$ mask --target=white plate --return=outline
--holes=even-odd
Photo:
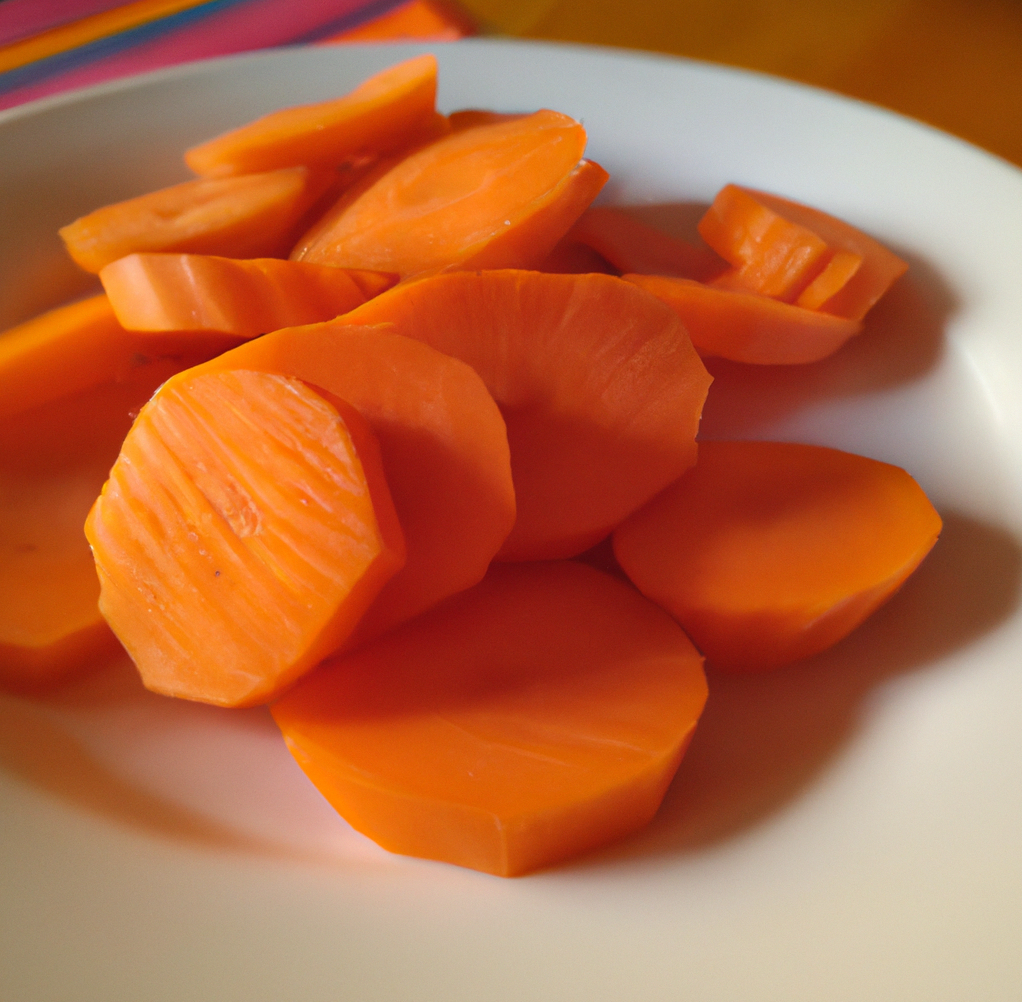
[[[0,997],[18,1002],[209,1000],[587,1000],[1006,1002],[1022,998],[1022,626],[1017,605],[1022,557],[1022,173],[956,140],[871,107],[756,75],[669,59],[567,47],[476,41],[441,47],[441,107],[556,108],[586,121],[591,155],[611,171],[610,200],[626,203],[704,203],[729,180],[811,201],[867,229],[912,259],[912,273],[875,312],[865,333],[834,359],[781,372],[721,365],[704,425],[710,434],[824,442],[897,462],[918,477],[946,518],[945,536],[920,572],[876,618],[828,655],[771,676],[713,679],[706,719],[659,816],[644,834],[563,868],[512,881],[386,854],[354,833],[328,809],[291,763],[264,710],[229,713],[149,696],[117,665],[60,698],[0,700]],[[332,96],[418,48],[386,47],[289,50],[183,68],[0,115],[0,325],[9,324],[87,287],[63,257],[53,232],[86,209],[186,177],[179,154],[186,145],[275,107]]]

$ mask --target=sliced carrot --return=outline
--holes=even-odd
[[[352,826],[392,852],[439,860],[503,876],[524,874],[630,834],[645,825],[656,811],[692,735],[707,695],[700,659],[685,635],[668,617],[624,583],[578,563],[552,563],[494,568],[483,583],[381,640],[316,671],[270,708],[293,756],[319,790]]]
[[[489,125],[525,117],[524,113],[503,113],[482,109],[464,109],[449,113],[448,118],[452,131],[458,132],[468,128],[473,128],[480,125]]]
[[[140,413],[85,524],[101,584],[100,609],[131,656],[148,688],[165,694],[227,706],[255,705],[273,698],[347,638],[383,584],[403,564],[403,543],[381,468],[374,437],[357,412],[336,400],[329,401],[297,380],[266,373],[227,371],[197,374],[165,384]]]
[[[607,175],[596,164],[580,165],[587,135],[579,123],[554,111],[541,111],[532,115],[456,132],[408,156],[334,216],[330,228],[317,227],[317,240],[302,239],[291,257],[331,265],[397,273],[406,276],[445,267],[531,267],[540,263],[604,184]]]
[[[640,590],[675,616],[710,662],[740,671],[770,668],[818,653],[844,637],[896,591],[932,548],[942,527],[940,517],[914,480],[902,469],[872,459],[822,447],[773,442],[701,442],[698,465],[614,531],[614,551],[621,566]]]
[[[249,338],[281,328],[325,321],[346,312],[367,300],[362,287],[375,288],[377,293],[395,282],[397,277],[365,272],[358,279],[344,269],[272,258],[238,259],[192,254],[146,253],[127,255],[101,269],[100,278],[120,323],[130,331],[206,331]]]
[[[726,263],[709,249],[685,242],[647,225],[621,209],[609,206],[593,206],[586,210],[564,239],[575,241],[591,248],[613,265],[619,272],[682,277],[704,281],[726,269]]]
[[[596,251],[585,244],[572,240],[568,234],[556,244],[550,253],[536,269],[544,272],[566,274],[600,273],[619,276],[617,269]]]
[[[798,296],[794,305],[813,310],[818,309],[831,299],[845,286],[862,266],[863,260],[862,256],[848,251],[837,250],[823,269]]]
[[[387,583],[360,624],[353,641],[377,634],[480,580],[515,522],[515,502],[505,425],[496,405],[479,377],[466,364],[413,340],[379,329],[351,327],[332,323],[279,331],[250,342],[205,364],[197,373],[243,368],[294,376],[344,399],[364,416],[379,441],[383,467],[406,543],[407,559],[404,567]]]
[[[178,336],[154,337],[127,331],[118,323],[106,294],[102,294],[56,308],[0,334],[0,418],[106,383],[130,380],[148,366],[166,361],[183,360],[177,368],[209,358],[238,343],[238,338],[186,332]]]
[[[230,178],[196,179],[100,208],[61,228],[59,232],[72,258],[85,270],[94,273],[124,255],[140,251],[179,251],[240,257],[285,256],[294,242],[296,226],[302,221],[306,212],[335,181],[333,174],[298,166],[281,170]]]
[[[647,290],[672,308],[682,320],[697,350],[704,356],[715,356],[752,364],[801,364],[817,361],[833,353],[862,329],[861,321],[850,320],[794,306],[760,295],[717,288],[687,279],[640,275],[625,275],[624,279]]]
[[[467,362],[478,372],[500,406],[507,425],[518,510],[517,522],[501,551],[502,559],[545,559],[575,555],[605,536],[622,519],[695,462],[695,433],[710,379],[673,311],[636,286],[605,274],[559,275],[521,271],[444,274],[397,286],[345,316],[348,323],[394,323],[396,330]]]
[[[369,78],[345,96],[328,101],[279,110],[185,151],[185,162],[200,175],[243,174],[299,165],[335,167],[351,157],[387,153],[405,146],[415,134],[428,132],[436,127],[437,60],[433,55],[420,55],[391,67]]]

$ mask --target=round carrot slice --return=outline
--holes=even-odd
[[[844,637],[895,592],[933,547],[942,526],[940,517],[915,481],[900,467],[825,447],[773,442],[701,442],[698,465],[615,530],[612,544],[620,565],[639,589],[676,617],[711,663],[739,670],[766,669],[818,653]]]
[[[707,696],[700,658],[681,629],[668,616],[621,581],[574,562],[495,567],[482,583],[380,640],[315,671],[270,708],[298,764],[347,822],[392,852],[440,860],[504,876],[518,875],[549,865],[636,831],[653,817],[690,739]]]

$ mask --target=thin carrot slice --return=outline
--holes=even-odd
[[[296,237],[295,230],[308,210],[336,180],[331,173],[299,167],[229,178],[199,178],[100,208],[58,230],[72,259],[85,270],[97,274],[104,266],[124,255],[140,251],[178,251],[239,257],[286,256]]]
[[[456,132],[482,125],[489,125],[513,120],[526,117],[524,113],[503,113],[482,109],[462,109],[449,114],[448,118],[452,131]]]
[[[126,331],[117,321],[107,296],[102,294],[59,307],[0,334],[0,418],[106,383],[131,380],[149,365],[182,360],[176,370],[211,357],[239,343],[237,338],[189,332],[158,338]]]
[[[692,735],[707,696],[700,658],[676,623],[622,582],[578,563],[553,563],[494,568],[483,583],[386,637],[314,672],[270,708],[293,756],[319,790],[351,825],[392,852],[439,860],[503,876],[521,876],[635,832],[653,817]]]
[[[837,250],[823,269],[798,296],[794,305],[813,310],[818,309],[840,291],[862,266],[863,260],[862,256],[848,251]]]
[[[586,137],[584,128],[573,119],[549,110],[532,115],[457,132],[408,156],[349,204],[315,240],[303,239],[291,257],[331,265],[397,273],[404,277],[444,267],[530,267],[539,264],[602,186],[607,174],[595,165],[580,168]]]
[[[140,413],[85,524],[101,584],[100,609],[131,656],[148,688],[165,694],[227,706],[250,706],[272,699],[346,639],[385,582],[403,563],[403,542],[384,479],[375,440],[357,412],[338,401],[328,401],[300,381],[266,373],[227,371],[194,375],[165,384]]]
[[[821,237],[835,252],[845,252],[862,258],[862,264],[849,275],[846,282],[838,288],[816,308],[823,312],[854,320],[861,320],[888,289],[908,268],[908,264],[873,238],[847,223],[817,209],[764,192],[748,189],[749,193],[768,208],[797,224],[810,229]]]
[[[899,467],[824,447],[773,442],[701,442],[698,465],[615,530],[613,543],[618,562],[639,589],[674,615],[711,663],[740,671],[771,668],[818,653],[843,638],[895,592],[932,548],[942,527],[940,517],[914,480]]]
[[[387,153],[407,145],[411,136],[434,128],[438,62],[433,55],[420,55],[391,67],[369,78],[346,95],[333,100],[279,110],[185,151],[185,162],[200,175],[242,174],[298,165],[333,167],[352,157]]]
[[[467,365],[414,340],[378,329],[330,323],[276,332],[247,343],[197,369],[196,373],[242,368],[296,377],[344,399],[363,415],[379,442],[384,471],[408,550],[405,566],[386,584],[360,624],[351,642],[378,634],[452,594],[478,583],[515,522],[515,500],[505,425],[498,409],[479,376]]]
[[[733,267],[712,281],[721,288],[758,293],[791,303],[826,264],[832,253],[827,243],[811,230],[792,222],[763,204],[753,193],[734,185],[726,185],[717,195],[698,225],[699,232],[708,245]]]
[[[272,258],[241,260],[207,255],[156,253],[128,254],[100,270],[100,277],[120,324],[132,331],[168,331],[191,330],[228,334],[248,338],[282,328],[324,321],[345,313],[366,300],[363,287],[384,291],[397,277],[364,272],[359,279],[344,269]]]
[[[577,242],[593,249],[616,268],[618,272],[681,277],[704,281],[718,274],[726,268],[726,263],[709,249],[685,242],[647,225],[621,209],[609,206],[593,206],[586,210],[564,239]]]
[[[697,350],[703,356],[715,356],[752,364],[802,364],[817,361],[833,353],[862,329],[861,321],[846,319],[810,310],[751,293],[730,291],[686,279],[641,275],[625,275],[624,279],[647,290],[672,308],[682,320]]]
[[[499,553],[503,560],[547,559],[578,554],[609,533],[620,520],[687,469],[695,460],[695,434],[710,379],[674,312],[637,286],[603,274],[560,275],[523,271],[443,274],[396,286],[343,318],[353,324],[393,323],[398,331],[468,363],[477,371],[499,405],[507,424],[518,509],[516,525]]]

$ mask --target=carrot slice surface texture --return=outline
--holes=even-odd
[[[227,706],[247,706],[269,701],[348,637],[381,587],[404,562],[403,541],[382,472],[375,440],[359,414],[339,401],[329,401],[299,381],[271,374],[242,371],[196,374],[193,370],[161,387],[137,418],[85,526],[101,582],[100,609],[136,663],[146,687],[162,693]]]
[[[120,324],[132,331],[208,331],[250,338],[278,329],[329,320],[358,306],[368,298],[362,288],[375,289],[376,294],[391,285],[397,278],[367,271],[355,276],[344,269],[270,258],[240,260],[209,255],[144,253],[125,256],[101,269],[100,277]]]
[[[301,260],[409,275],[446,267],[531,267],[539,264],[600,190],[608,175],[595,164],[581,165],[587,134],[577,121],[556,112],[544,110],[528,116],[462,130],[433,143],[405,158],[344,207],[328,228],[317,227],[318,238],[299,240]]]
[[[470,367],[419,342],[387,331],[330,323],[278,331],[246,343],[194,370],[198,373],[248,369],[295,377],[345,400],[364,417],[379,442],[383,468],[406,544],[407,562],[384,587],[358,627],[354,640],[372,636],[479,581],[515,522],[515,499],[504,419],[480,378]]]
[[[521,875],[634,832],[652,818],[689,742],[707,695],[700,657],[680,627],[623,582],[577,563],[552,563],[495,567],[482,583],[380,640],[315,671],[270,708],[295,759],[317,787],[349,823],[390,851],[440,860],[504,876]]]
[[[467,362],[481,377],[499,405],[506,421],[518,510],[517,522],[500,553],[502,559],[548,559],[576,555],[609,533],[620,520],[677,477],[696,460],[695,434],[710,380],[677,316],[656,298],[622,280],[602,274],[562,275],[512,270],[444,274],[397,286],[344,317],[349,323],[393,323],[396,330]]]
[[[905,471],[886,463],[824,447],[772,442],[710,442],[701,442],[698,465],[615,530],[612,544],[619,563],[639,589],[675,616],[711,663],[741,671],[771,668],[818,653],[847,635],[899,588],[935,544],[943,523],[924,493]]]

